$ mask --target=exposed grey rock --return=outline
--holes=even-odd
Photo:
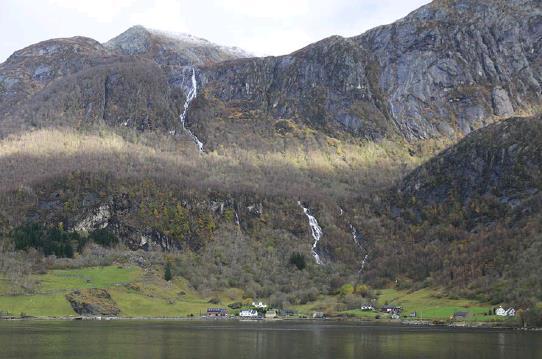
[[[495,111],[495,115],[500,116],[511,116],[514,112],[513,106],[508,95],[507,91],[500,87],[496,87],[493,90],[492,98],[493,96],[493,104]]]
[[[251,117],[254,110],[262,120],[283,119],[302,121],[326,131],[346,131],[368,139],[399,135],[411,140],[466,134],[496,120],[516,114],[537,112],[542,104],[542,6],[539,0],[506,1],[502,0],[436,0],[392,24],[379,27],[353,38],[330,37],[286,56],[259,58],[245,58],[247,54],[187,35],[173,35],[136,26],[103,45],[86,38],[58,39],[37,44],[16,52],[0,68],[0,114],[6,114],[2,121],[42,123],[50,124],[54,119],[100,121],[117,126],[130,126],[141,130],[158,129],[174,132],[190,80],[191,68],[197,67],[198,94],[216,100],[193,110],[209,121],[219,113],[222,105]]]
[[[259,216],[261,216],[263,213],[263,205],[262,203],[258,203],[256,204],[252,204],[247,207],[248,212],[252,215]]]
[[[76,224],[73,229],[77,232],[90,232],[97,229],[102,229],[107,227],[112,216],[111,210],[109,204],[103,204],[94,210]]]
[[[494,116],[510,116],[521,110],[530,111],[541,104],[541,82],[540,39],[542,35],[542,9],[539,1],[507,1],[493,0],[482,2],[470,0],[435,1],[393,24],[379,27],[364,34],[350,39],[331,37],[286,56],[230,62],[204,69],[202,76],[203,85],[208,87],[212,93],[227,104],[265,111],[275,118],[295,118],[307,121],[316,126],[336,126],[368,138],[377,138],[389,133],[398,133],[409,139],[427,138],[455,133],[465,134],[494,120]]]

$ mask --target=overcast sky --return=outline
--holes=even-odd
[[[237,46],[257,55],[279,55],[291,52],[313,42],[332,35],[354,36],[376,26],[392,22],[430,1],[426,0],[157,0],[153,1],[145,0],[0,0],[0,62],[4,61],[14,51],[34,43],[51,38],[83,35],[104,42],[136,24],[167,31],[189,33],[223,45]]]

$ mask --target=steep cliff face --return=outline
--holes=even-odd
[[[517,113],[538,111],[541,103],[541,69],[542,7],[539,1],[503,1],[499,0],[481,1],[458,0],[448,1],[442,0],[425,6],[392,25],[380,27],[353,39],[372,53],[380,68],[379,82],[386,97],[389,110],[402,133],[411,138],[425,138],[441,134],[447,135],[455,131],[465,134],[486,124],[496,118],[505,118]]]
[[[320,127],[341,128],[368,138],[379,138],[391,130],[386,118],[387,112],[380,95],[380,89],[374,78],[367,70],[371,68],[371,57],[364,49],[351,40],[335,35],[284,57],[256,58],[219,64],[202,70],[204,86],[228,106],[244,111],[257,109],[275,118],[291,118],[305,120],[313,126]]]
[[[271,119],[293,119],[330,132],[345,131],[363,138],[374,139],[398,135],[410,140],[461,136],[497,120],[515,115],[538,113],[541,105],[541,71],[542,7],[539,1],[491,1],[450,0],[435,1],[393,24],[380,27],[353,38],[330,37],[286,56],[262,58],[247,58],[247,54],[239,49],[222,47],[188,35],[174,35],[135,26],[103,45],[86,38],[51,40],[19,51],[0,67],[0,111],[16,122],[29,118],[39,126],[49,118],[66,116],[80,122],[101,119],[112,125],[126,124],[141,129],[157,128],[169,132],[179,113],[181,100],[189,90],[191,67],[196,67],[200,93],[209,98],[205,118],[222,107],[244,113],[245,117],[267,122]],[[52,94],[44,86],[60,78],[65,78]],[[50,97],[73,97],[77,100],[52,104]],[[40,118],[35,116],[36,108],[56,108]],[[85,76],[100,79],[101,85],[83,84]],[[132,100],[119,102],[111,92]],[[32,97],[43,90],[44,96]],[[147,89],[143,82],[151,82]]]
[[[541,69],[542,7],[538,1],[485,1],[456,0],[452,1],[436,1],[414,12],[405,18],[391,25],[383,26],[351,39],[332,37],[287,56],[224,63],[205,71],[209,87],[216,96],[232,106],[245,106],[262,109],[275,118],[297,118],[318,126],[339,126],[348,131],[371,139],[386,134],[399,134],[410,140],[446,136],[463,135],[499,119],[522,113],[537,113],[541,104]]]

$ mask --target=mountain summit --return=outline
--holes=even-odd
[[[126,55],[137,55],[149,57],[160,64],[167,65],[175,65],[179,66],[188,65],[198,66],[207,65],[223,61],[247,57],[251,57],[248,53],[238,48],[221,46],[214,44],[207,40],[187,34],[179,33],[172,33],[146,28],[140,25],[136,25],[114,38],[104,44],[105,47]]]

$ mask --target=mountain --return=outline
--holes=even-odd
[[[219,46],[205,40],[187,35],[167,34],[135,26],[105,44],[101,44],[92,39],[81,37],[48,40],[17,51],[0,66],[0,98],[1,132],[8,133],[23,126],[38,127],[63,124],[74,126],[101,121],[111,125],[127,125],[140,129],[155,129],[170,130],[178,124],[178,112],[182,105],[184,73],[184,66],[197,66],[247,56],[243,50]]]
[[[179,98],[189,92],[191,71],[181,70],[183,66],[196,67],[200,92],[217,102],[211,112],[219,112],[224,106],[249,118],[259,114],[265,123],[270,119],[290,118],[333,133],[345,131],[369,140],[397,135],[410,141],[439,137],[456,138],[496,120],[519,114],[534,114],[540,109],[540,39],[542,32],[540,4],[536,1],[509,1],[491,0],[482,3],[468,0],[433,1],[394,24],[383,26],[353,38],[331,37],[287,56],[241,59],[247,56],[245,52],[216,45],[188,35],[173,35],[136,26],[101,46],[88,52],[83,51],[73,65],[65,54],[57,59],[68,63],[73,70],[57,73],[61,75],[79,71],[83,77],[86,63],[101,74],[89,74],[97,83],[94,88],[82,91],[64,83],[57,85],[76,93],[77,100],[51,104],[49,96],[27,97],[37,91],[19,87],[33,77],[56,78],[54,68],[50,70],[33,57],[27,59],[25,79],[20,78],[9,69],[20,68],[21,54],[16,53],[0,69],[4,89],[0,109],[13,108],[14,100],[24,96],[25,101],[16,101],[18,107],[32,102],[40,108],[60,106],[69,110],[69,116],[84,121],[106,118],[112,124],[130,123],[135,129],[156,128],[169,131],[175,118],[173,111],[181,106]],[[115,107],[130,107],[114,98],[119,93],[137,103],[138,111],[107,109],[97,99],[108,99],[111,92]],[[17,111],[8,117],[29,118],[37,125],[58,114],[36,115],[36,107]],[[77,47],[87,46],[87,39],[57,40],[62,47],[82,41]],[[22,51],[38,54],[50,43],[43,43]],[[143,80],[153,82],[151,90],[138,85]],[[127,73],[125,68],[140,66],[136,74]],[[157,79],[144,78],[146,71],[157,75]],[[205,123],[197,129],[206,137]],[[165,95],[153,99],[155,91]],[[86,80],[78,77],[75,82],[80,83]]]
[[[396,22],[351,38],[332,36],[285,56],[259,58],[188,35],[167,33],[135,26],[104,44],[82,37],[48,40],[15,52],[0,68],[0,224],[0,233],[8,250],[36,248],[46,254],[66,255],[67,241],[78,248],[83,262],[88,259],[88,241],[103,244],[121,242],[121,260],[135,261],[139,250],[170,253],[178,271],[198,290],[210,291],[239,286],[249,298],[272,296],[280,303],[302,303],[320,293],[336,293],[344,283],[364,282],[379,288],[395,284],[407,288],[444,287],[448,293],[498,302],[542,299],[529,258],[539,258],[539,157],[542,9],[539,1],[517,0],[436,0]],[[306,269],[293,270],[291,259],[306,258]]]
[[[540,39],[542,35],[542,18],[540,3],[536,1],[502,1],[494,0],[482,2],[456,0],[452,1],[437,1],[425,6],[394,24],[383,26],[353,38],[332,37],[289,55],[277,58],[253,59],[218,65],[208,76],[212,92],[224,102],[236,105],[241,101],[245,107],[261,109],[275,118],[288,117],[298,118],[317,126],[336,126],[369,138],[378,138],[385,135],[398,134],[410,140],[466,134],[495,120],[522,113],[536,113],[540,108]]]
[[[375,245],[378,259],[373,262],[376,277],[388,276],[408,282],[427,283],[455,288],[457,294],[473,296],[497,303],[505,300],[518,303],[542,295],[542,287],[538,279],[542,273],[537,265],[542,259],[541,221],[542,209],[542,159],[540,150],[542,145],[542,116],[530,118],[513,118],[475,131],[457,144],[439,154],[404,178],[397,186],[397,192],[389,198],[390,208],[389,218],[394,222],[391,238],[385,238]]]

